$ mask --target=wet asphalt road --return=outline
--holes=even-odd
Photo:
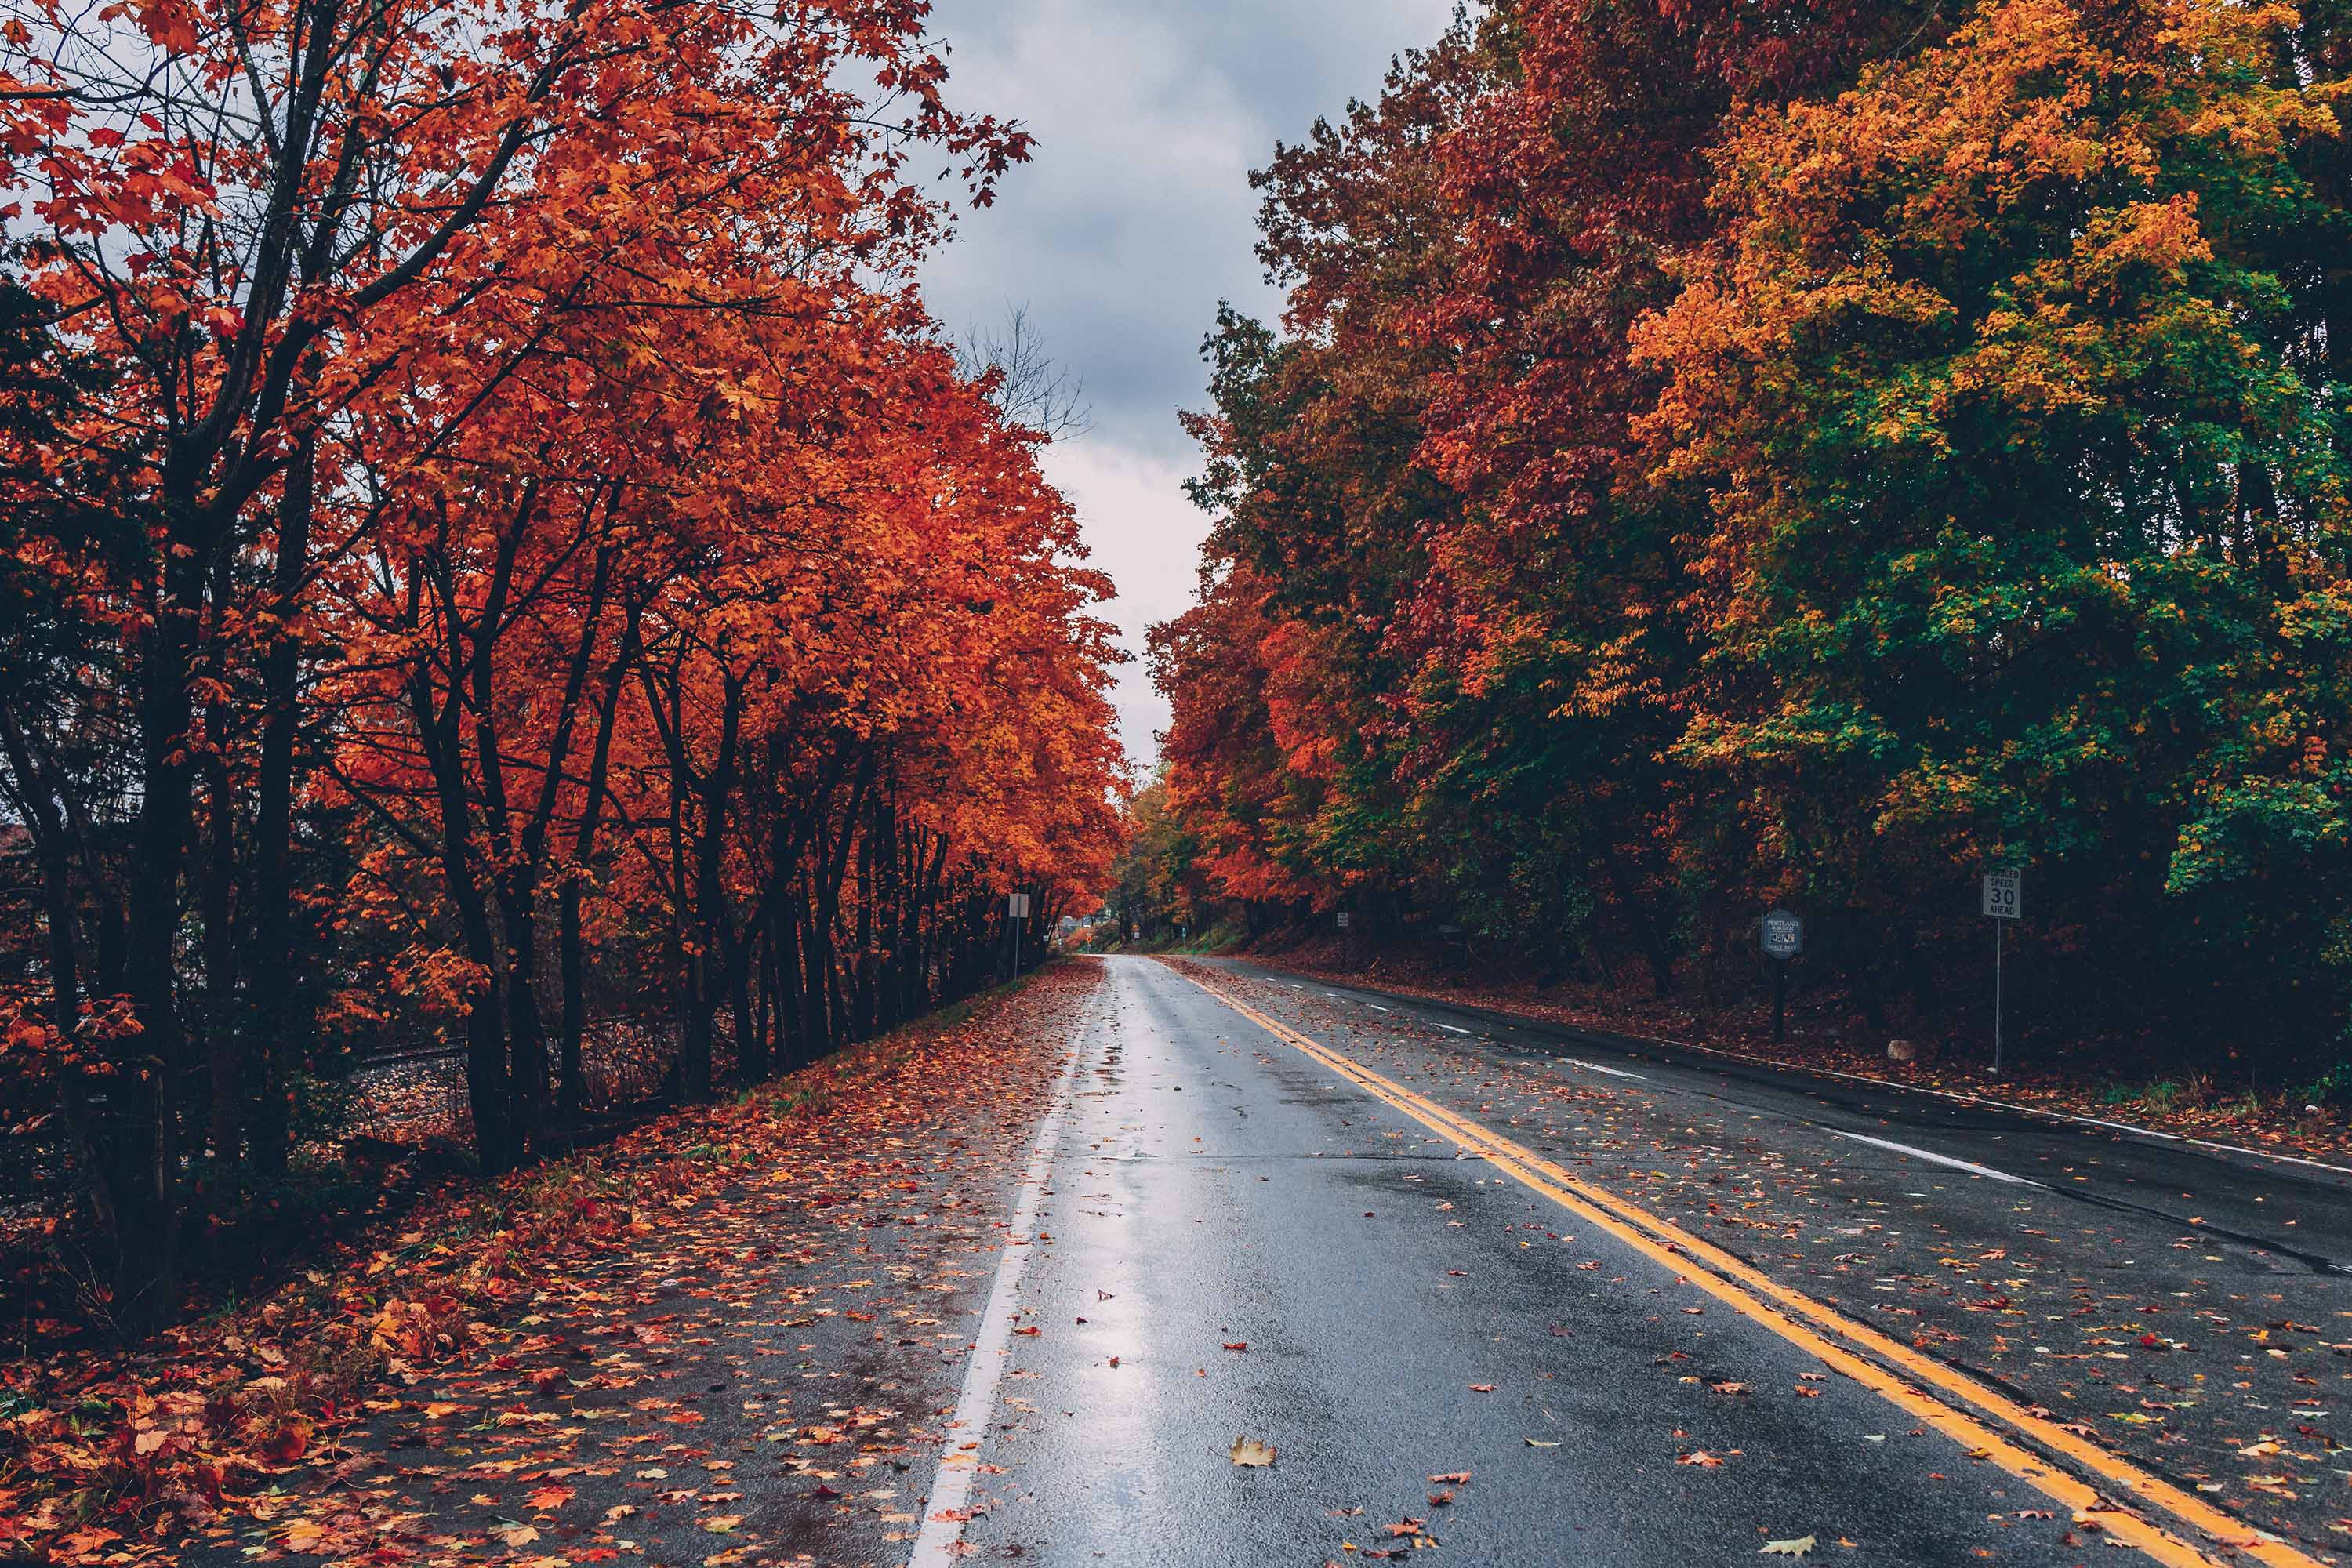
[[[1062,1563],[1322,1564],[1433,1541],[1454,1563],[1673,1565],[1756,1561],[1767,1542],[1815,1537],[1814,1560],[1918,1563],[2129,1562],[2045,1496],[1619,1242],[1290,1048],[1163,964],[1108,961],[1018,1293],[1019,1326],[977,1447],[969,1558]],[[2334,1259],[2352,1257],[2352,1212],[2338,1174],[2129,1140],[1891,1092],[1626,1051],[1526,1026],[1512,1034],[1464,1011],[1225,970],[1217,978],[1293,1027],[1675,1219],[1813,1295],[2014,1391],[2170,1480],[2331,1557],[2352,1463],[2328,1435],[2352,1315]],[[1273,1468],[1236,1468],[1227,1450],[1242,1436],[1276,1447]]]
[[[1873,1152],[1928,1165],[1928,1154],[1964,1162],[2063,1192],[2074,1201],[2177,1227],[2198,1229],[2226,1253],[2242,1253],[2265,1272],[2352,1274],[2352,1169],[2224,1149],[2163,1135],[2098,1127],[1904,1089],[1798,1072],[1486,1010],[1294,978],[1246,963],[1209,961],[1207,965],[1290,991],[1299,997],[1348,1003],[1449,1033],[1462,1030],[1506,1052],[1544,1054],[1581,1073],[1770,1116],[1845,1136],[1905,1143],[1914,1154],[1865,1144]]]

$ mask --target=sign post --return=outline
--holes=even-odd
[[[1803,946],[1803,924],[1801,917],[1784,909],[1776,909],[1764,915],[1759,923],[1759,945],[1766,957],[1773,963],[1774,986],[1774,1040],[1777,1045],[1784,1042],[1787,968],[1789,961],[1801,953]]]
[[[2021,918],[2021,873],[2015,871],[1985,872],[1982,880],[1982,912],[1995,921],[1995,980],[1992,1075],[1999,1078],[2003,1069],[2002,968],[2005,923]]]
[[[1020,956],[1022,929],[1030,914],[1031,900],[1028,892],[1014,891],[1009,895],[1007,911],[1013,929],[1013,976],[1017,979],[1021,972]]]

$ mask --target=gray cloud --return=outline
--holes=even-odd
[[[1012,175],[993,209],[966,216],[961,239],[930,265],[924,284],[935,313],[953,330],[1000,323],[1009,308],[1025,308],[1051,353],[1085,382],[1092,431],[1048,454],[1049,473],[1077,501],[1095,561],[1121,584],[1112,614],[1139,654],[1143,626],[1181,611],[1191,597],[1193,553],[1205,525],[1177,488],[1195,461],[1175,414],[1204,402],[1199,346],[1223,298],[1261,315],[1280,309],[1253,254],[1256,205],[1246,174],[1267,160],[1277,139],[1297,141],[1318,116],[1377,92],[1391,56],[1433,42],[1450,18],[1454,0],[1199,0],[1182,6],[1133,0],[939,1],[934,31],[950,45],[954,96],[961,104],[1023,121],[1040,140],[1034,163]],[[1127,669],[1118,697],[1129,752],[1148,762],[1167,711],[1137,663]]]

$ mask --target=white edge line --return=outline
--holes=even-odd
[[[1839,1138],[1921,1159],[1941,1165],[2009,1184],[2042,1188],[2044,1184],[1977,1163],[1898,1142],[1833,1129],[1824,1129]]]
[[[1667,1037],[1656,1037],[1626,1030],[1586,1030],[1580,1026],[1529,1017],[1527,1021],[1556,1028],[1612,1035],[1680,1050],[1755,1064],[1785,1073],[1808,1075],[1867,1085],[1897,1092],[1931,1096],[1964,1104],[1990,1107],[2047,1121],[2105,1129],[2132,1136],[2181,1143],[2201,1149],[2352,1176],[2352,1166],[2181,1134],[2127,1122],[2070,1113],[1978,1094],[1943,1089],[1822,1067],[1778,1061],[1771,1058]]]
[[[1081,1064],[1084,1041],[1092,1026],[1101,991],[1088,1001],[1068,1047],[1069,1059],[1056,1084],[1049,1108],[1034,1131],[1034,1147],[995,1272],[980,1331],[969,1353],[966,1376],[946,1434],[939,1466],[923,1507],[924,1521],[908,1560],[909,1568],[946,1568],[956,1562],[964,1527],[962,1520],[942,1517],[963,1510],[977,1473],[979,1442],[992,1414],[1009,1352],[1012,1321],[1020,1280],[1031,1250],[1035,1219]],[[972,1435],[968,1450],[958,1440],[966,1432]]]
[[[1472,1031],[1459,1026],[1431,1020],[1437,1027],[1465,1036],[1470,1035]]]
[[[1365,1004],[1373,1010],[1388,1013],[1392,1012],[1390,1008],[1376,1003]]]
[[[1643,1075],[1573,1058],[1559,1058],[1568,1065],[1617,1078],[1639,1081],[1648,1081]]]

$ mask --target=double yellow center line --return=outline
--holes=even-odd
[[[1223,989],[1177,968],[1184,978],[1292,1047],[1666,1268],[1718,1300],[1874,1392],[2073,1510],[2078,1525],[2093,1526],[2175,1568],[2194,1568],[2235,1561],[2211,1554],[2219,1547],[2273,1568],[2323,1568],[2319,1560],[2221,1510],[1932,1357],[1776,1280],[1732,1254],[1629,1201],[1584,1182],[1553,1162],[1402,1086],[1245,1004]],[[2114,1497],[2018,1443],[2026,1439],[2113,1489]]]

